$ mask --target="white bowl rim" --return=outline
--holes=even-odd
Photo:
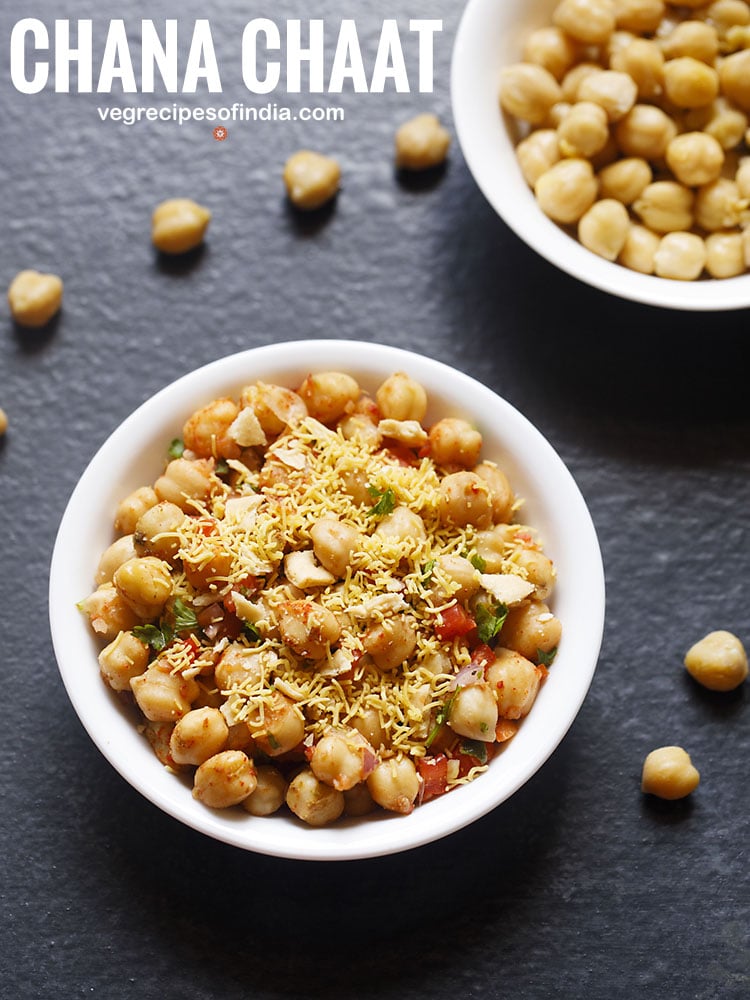
[[[499,159],[494,158],[498,147],[508,143],[507,133],[496,97],[497,82],[493,87],[487,77],[497,78],[502,67],[498,61],[493,73],[485,66],[496,41],[506,27],[514,21],[513,8],[531,6],[525,3],[512,4],[495,0],[468,0],[461,17],[453,44],[450,79],[453,120],[460,147],[470,172],[487,201],[517,236],[541,256],[564,272],[586,284],[619,297],[651,306],[688,311],[717,311],[743,309],[750,306],[750,273],[731,278],[681,281],[642,274],[606,260],[587,250],[540,211],[515,162],[513,166],[521,183],[513,185],[513,196],[505,196],[497,180]],[[539,25],[552,22],[540,18]],[[553,0],[548,0],[547,6],[554,6]]]
[[[587,506],[571,474],[545,437],[516,409],[483,384],[456,369],[411,351],[367,342],[340,340],[284,341],[228,355],[182,376],[143,403],[111,433],[90,461],[70,497],[57,534],[50,567],[49,614],[54,649],[63,683],[80,721],[106,759],[141,794],[172,817],[219,841],[266,855],[301,860],[351,860],[382,856],[415,848],[451,834],[488,813],[528,781],[560,743],[583,703],[597,664],[604,624],[604,575],[597,535]],[[195,802],[184,784],[163,768],[99,676],[95,658],[95,641],[74,602],[92,589],[90,582],[82,595],[72,591],[71,575],[90,581],[101,550],[87,554],[87,566],[80,569],[82,528],[111,515],[111,507],[104,503],[102,486],[112,475],[112,456],[122,457],[124,466],[137,460],[145,441],[152,443],[159,418],[181,427],[184,417],[205,401],[256,378],[302,377],[312,369],[371,373],[376,384],[393,371],[405,370],[431,390],[452,401],[469,400],[464,410],[482,413],[488,406],[494,418],[502,418],[504,437],[520,438],[539,460],[536,471],[554,493],[556,506],[576,523],[575,538],[560,539],[566,551],[559,553],[577,575],[575,608],[585,605],[586,632],[566,638],[552,671],[563,659],[571,664],[565,687],[559,687],[564,709],[548,703],[541,744],[526,746],[524,759],[507,774],[493,773],[494,764],[515,747],[534,714],[533,710],[515,738],[480,779],[415,809],[409,816],[378,815],[316,829],[282,816],[260,819],[233,810],[213,811]],[[161,454],[167,439],[159,437]],[[129,483],[128,491],[143,481]]]

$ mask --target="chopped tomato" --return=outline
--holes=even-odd
[[[222,603],[225,610],[233,614],[236,612],[236,608],[235,603],[230,593],[224,597]]]
[[[505,719],[500,719],[496,725],[495,734],[496,741],[499,743],[506,742],[516,734],[518,727],[518,723],[514,721]]]
[[[457,637],[466,635],[477,627],[474,618],[455,600],[454,602],[436,615],[435,633],[441,641],[447,641]]]
[[[420,460],[416,452],[405,445],[395,443],[390,445],[385,449],[388,454],[398,462],[401,466],[415,466],[419,465]]]
[[[199,653],[201,649],[201,645],[194,635],[191,634],[182,640],[189,649],[188,651],[191,658],[194,659]]]
[[[217,533],[217,526],[215,520],[206,517],[202,517],[197,520],[197,524],[202,534],[207,537]]]
[[[494,662],[496,655],[493,649],[485,643],[480,643],[473,649],[472,653],[471,664],[485,668]]]
[[[448,770],[448,758],[443,754],[416,759],[416,763],[418,771],[423,783],[422,790],[422,801],[444,794],[447,790]]]

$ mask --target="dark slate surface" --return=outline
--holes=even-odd
[[[98,124],[95,105],[147,103],[148,98],[16,94],[8,83],[7,42],[12,24],[23,15],[117,18],[124,5],[11,1],[0,10],[2,113],[0,283],[27,265],[61,272],[66,284],[64,311],[51,329],[35,335],[14,328],[4,307],[0,321],[0,401],[12,423],[0,450],[3,731],[0,782],[1,883],[0,992],[3,998],[62,997],[453,997],[734,998],[748,996],[748,691],[715,696],[692,684],[680,666],[685,649],[708,630],[721,627],[750,639],[748,603],[750,428],[747,411],[747,315],[743,313],[686,315],[616,301],[555,271],[518,241],[485,204],[455,146],[447,170],[428,185],[405,185],[393,174],[391,148],[394,126],[417,110],[435,110],[451,125],[447,67],[460,7],[442,0],[403,13],[444,17],[445,30],[437,45],[435,95],[344,96],[345,124],[230,126],[230,139],[218,144],[206,125],[117,127]],[[57,671],[47,625],[46,590],[51,547],[68,495],[95,449],[130,410],[175,376],[223,354],[277,340],[323,336],[382,341],[452,362],[518,406],[552,441],[580,483],[600,535],[608,585],[607,623],[599,666],[581,713],[552,759],[515,797],[475,825],[436,844],[396,857],[334,865],[295,863],[247,854],[204,838],[158,812],[119,777],[93,747],[68,702]],[[302,144],[338,155],[346,178],[338,203],[319,224],[300,224],[284,203],[279,171],[287,155]],[[214,215],[206,250],[179,267],[162,265],[150,249],[147,224],[155,202],[180,193],[209,204]],[[211,17],[220,60],[232,63],[221,98],[196,97],[194,103],[228,103],[243,96],[235,56],[242,25],[260,12],[235,1],[205,4],[149,4],[148,16]],[[672,805],[643,800],[638,787],[642,758],[656,744],[685,744],[703,775],[692,800]],[[320,2],[311,11],[303,3],[278,4],[271,16],[356,16],[362,37],[371,40],[391,5]]]

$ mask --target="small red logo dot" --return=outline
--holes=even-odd
[[[222,126],[218,126],[213,129],[213,136],[215,140],[219,141],[223,141],[227,139],[228,135],[228,131],[226,127]]]

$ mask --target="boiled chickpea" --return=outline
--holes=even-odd
[[[119,632],[117,637],[99,653],[98,660],[102,676],[112,689],[118,691],[130,691],[130,681],[145,671],[148,665],[149,654],[148,647],[129,631]]]
[[[689,57],[712,65],[719,51],[719,41],[717,31],[713,26],[702,21],[692,20],[687,20],[677,24],[669,34],[661,40],[662,50],[667,58]]]
[[[20,325],[31,328],[39,328],[47,324],[60,309],[63,295],[63,283],[60,277],[54,274],[44,274],[34,270],[25,270],[18,273],[9,286],[7,296],[13,319]]]
[[[420,515],[404,505],[399,505],[393,511],[382,518],[374,532],[374,536],[380,539],[388,539],[396,541],[406,540],[421,541],[427,537],[424,522]]]
[[[656,181],[645,188],[641,195],[633,204],[632,208],[646,226],[657,232],[685,231],[690,229],[693,223],[693,213],[694,195],[690,189],[673,181]]]
[[[241,449],[234,439],[229,434],[229,430],[239,413],[239,406],[230,398],[218,398],[196,411],[185,423],[183,429],[184,446],[200,458],[221,457],[235,459],[239,457]]]
[[[139,618],[146,620],[158,617],[172,592],[173,584],[169,566],[161,560],[151,557],[140,557],[136,556],[122,564],[114,573],[113,582],[119,594]]]
[[[137,555],[134,545],[133,535],[124,535],[109,546],[101,556],[95,576],[95,582],[97,586],[111,581],[115,572],[123,563]]]
[[[704,229],[710,232],[738,227],[748,209],[748,199],[741,196],[739,188],[736,182],[727,178],[718,178],[717,180],[699,188],[695,198],[695,221]]]
[[[295,749],[305,737],[305,723],[301,711],[292,700],[275,691],[271,698],[270,704],[265,704],[263,711],[259,709],[254,710],[248,715],[246,722],[256,744],[261,751],[270,757],[276,757]]]
[[[630,205],[641,195],[646,186],[652,182],[653,176],[651,167],[645,159],[638,157],[626,157],[603,168],[598,175],[600,187],[600,194],[602,199],[615,199],[625,205]]]
[[[324,568],[337,577],[344,577],[351,560],[352,554],[360,545],[361,537],[357,529],[331,516],[322,518],[313,525],[310,532],[315,556]]]
[[[253,763],[244,752],[236,750],[225,750],[209,758],[198,767],[194,776],[193,796],[207,806],[214,809],[227,808],[239,804],[256,789],[257,781],[255,767]]]
[[[217,708],[204,707],[191,710],[178,720],[170,738],[170,751],[176,763],[198,766],[224,749],[228,735],[228,727],[223,715]]]
[[[651,34],[655,32],[661,23],[665,10],[665,3],[661,0],[614,0],[616,24],[619,28],[639,34]]]
[[[614,261],[622,250],[630,225],[627,209],[621,202],[613,199],[604,199],[594,203],[590,209],[580,218],[578,225],[578,237],[583,246],[607,260]]]
[[[309,768],[305,768],[292,779],[286,791],[286,803],[293,813],[309,825],[319,827],[336,821],[344,811],[344,797],[342,792],[319,780]]]
[[[387,378],[379,387],[376,393],[376,401],[382,417],[386,419],[423,421],[427,410],[427,396],[425,390],[419,383],[403,372],[396,372]]]
[[[721,63],[719,69],[719,77],[723,94],[737,105],[744,111],[750,112],[750,48],[727,56]]]
[[[646,39],[638,38],[613,55],[610,62],[611,69],[628,75],[636,85],[638,97],[641,101],[652,100],[662,93],[663,79],[664,55],[656,42]]]
[[[358,817],[366,815],[370,813],[375,809],[376,805],[365,783],[362,783],[347,790],[343,793],[345,802],[344,813],[347,816]]]
[[[593,73],[585,77],[578,90],[578,99],[583,102],[590,101],[602,107],[606,113],[609,122],[619,121],[634,106],[638,93],[637,86],[634,80],[626,73],[613,70],[603,70],[598,73]]]
[[[678,108],[699,108],[710,104],[719,93],[719,77],[716,71],[701,61],[688,56],[666,60],[664,67],[664,87],[667,98]]]
[[[535,600],[531,600],[523,604],[510,608],[500,634],[500,640],[503,646],[514,650],[532,661],[536,660],[540,652],[547,653],[556,648],[560,640],[562,629],[561,622],[553,615],[545,603]]]
[[[305,404],[309,414],[323,423],[332,423],[352,409],[360,394],[360,388],[355,379],[348,375],[340,372],[324,372],[307,376],[298,390],[298,394]]]
[[[715,232],[708,235],[705,241],[706,251],[706,270],[713,278],[724,278],[733,277],[743,273],[746,269],[742,232],[730,233]]]
[[[345,439],[350,440],[359,440],[368,445],[375,451],[380,445],[382,440],[382,435],[377,425],[369,415],[358,413],[353,413],[342,418],[338,423],[338,427]]]
[[[440,489],[439,513],[443,523],[452,523],[462,527],[470,525],[480,528],[488,528],[492,522],[492,500],[489,486],[482,477],[473,472],[463,471],[448,475],[441,481]]]
[[[375,758],[374,752],[357,730],[331,729],[325,733],[315,745],[310,760],[310,767],[317,778],[340,791],[345,791],[362,782],[371,768]]]
[[[537,696],[541,681],[541,671],[531,660],[511,649],[500,647],[495,649],[495,659],[487,668],[487,679],[497,703],[499,717],[506,719],[517,720],[528,714]]]
[[[167,669],[162,668],[157,660],[146,671],[131,679],[130,688],[141,711],[146,718],[154,722],[175,722],[190,711],[192,703],[198,695],[198,686],[194,679],[183,677],[180,673],[174,674]]]
[[[699,277],[706,263],[706,247],[703,239],[696,234],[688,232],[670,232],[663,237],[654,258],[655,272],[658,276],[678,280],[694,280]]]
[[[623,155],[634,157],[639,157],[649,160],[657,160],[664,156],[667,146],[677,133],[677,127],[670,117],[661,109],[651,105],[637,104],[615,125],[615,137]]]
[[[516,146],[516,154],[520,168],[527,183],[533,188],[540,176],[553,165],[560,160],[561,156],[557,131],[552,128],[547,129],[538,129],[532,132]]]
[[[436,563],[436,567],[440,575],[446,578],[450,585],[448,592],[443,595],[446,600],[454,597],[464,603],[474,596],[480,588],[479,573],[469,559],[459,555],[444,555],[439,557]]]
[[[699,773],[693,765],[689,755],[683,748],[676,746],[666,746],[649,752],[643,764],[641,787],[643,792],[668,800],[676,800],[687,796],[698,786],[700,779]]]
[[[518,528],[512,525],[504,524],[499,524],[489,530],[483,530],[476,533],[475,542],[478,556],[483,560],[486,573],[492,573],[502,572],[506,557],[506,551],[511,543]]]
[[[541,66],[553,75],[559,82],[565,74],[575,64],[578,54],[578,48],[574,40],[557,26],[546,26],[533,31],[526,39],[523,50],[523,60],[528,63],[533,63]]]
[[[137,521],[133,535],[135,549],[138,555],[155,556],[163,560],[170,561],[178,554],[181,542],[177,533],[185,518],[185,513],[178,505],[168,501],[161,501],[146,511]]]
[[[395,136],[395,160],[397,168],[409,170],[425,170],[433,168],[443,163],[447,156],[451,141],[450,133],[444,128],[435,114],[429,113],[422,113],[410,119],[399,127]]]
[[[239,643],[230,643],[222,652],[214,671],[216,687],[221,691],[227,691],[242,686],[250,686],[259,682],[263,677],[263,668],[262,661],[255,651]]]
[[[745,0],[718,0],[706,8],[705,15],[715,26],[720,36],[723,37],[732,26],[750,24],[750,8]]]
[[[372,748],[378,750],[389,745],[388,734],[383,725],[383,720],[379,711],[373,707],[363,707],[351,721],[351,725],[364,737]]]
[[[509,480],[505,473],[493,462],[483,462],[476,466],[473,471],[485,481],[489,488],[492,508],[492,517],[494,522],[505,522],[510,520],[515,499]]]
[[[209,495],[211,488],[211,464],[205,460],[190,461],[184,458],[178,458],[169,462],[163,475],[158,478],[154,484],[154,488],[159,500],[174,503],[184,511],[194,511],[192,500],[203,500]]]
[[[419,791],[420,784],[415,765],[409,758],[404,756],[381,761],[367,779],[367,787],[375,802],[384,809],[406,815],[412,811]]]
[[[703,127],[705,132],[717,140],[724,150],[733,150],[741,144],[748,126],[748,117],[745,113],[734,107],[722,98],[718,98],[711,107],[714,113],[710,119]]]
[[[500,92],[500,104],[503,109],[515,117],[535,125],[540,125],[544,123],[551,107],[563,98],[560,86],[554,76],[541,66],[528,63],[519,63],[505,68],[501,73]]]
[[[597,45],[605,43],[616,28],[616,14],[614,0],[562,0],[555,9],[553,16],[553,22],[570,36],[586,44]]]
[[[402,665],[412,654],[416,648],[417,638],[413,623],[402,617],[394,617],[386,620],[369,628],[363,639],[363,646],[365,650],[371,657],[376,666],[382,671],[389,672]]]
[[[479,682],[458,688],[452,702],[448,722],[451,729],[456,733],[469,739],[494,743],[498,714],[497,704],[490,683]]]
[[[671,140],[666,151],[666,160],[676,179],[686,186],[697,186],[708,183],[720,176],[725,157],[723,149],[717,140],[704,132],[685,132]]]
[[[593,203],[596,197],[598,185],[592,166],[588,160],[578,158],[564,159],[554,165],[539,178],[535,186],[535,194],[542,211],[555,221],[565,224],[577,222]]]
[[[604,147],[609,136],[607,113],[599,104],[585,100],[581,100],[572,106],[569,112],[558,127],[557,132],[560,152],[566,157],[591,157]]]
[[[6,412],[0,407],[0,439],[7,432],[8,426],[8,418]]]
[[[578,100],[578,91],[583,81],[590,74],[600,72],[602,67],[597,63],[593,62],[582,62],[575,66],[566,73],[561,82],[562,102],[567,103],[571,105]]]
[[[698,683],[711,690],[724,692],[733,690],[745,681],[748,675],[748,658],[742,643],[736,635],[724,630],[717,630],[709,633],[691,647],[685,656],[684,663],[687,670]]]
[[[243,389],[240,398],[241,407],[250,406],[255,414],[264,433],[272,437],[281,434],[286,426],[295,424],[308,415],[307,407],[297,393],[284,387],[259,381]]]
[[[256,786],[249,796],[242,801],[242,807],[250,814],[256,816],[265,816],[273,814],[284,804],[287,790],[287,782],[282,773],[272,765],[264,764],[256,767]]]
[[[118,592],[112,582],[102,584],[78,605],[80,610],[87,615],[93,630],[101,638],[107,641],[115,639],[119,632],[129,630],[139,623],[139,618]]]
[[[122,500],[118,505],[115,512],[114,527],[117,534],[130,534],[134,532],[136,522],[147,510],[156,505],[158,498],[152,487],[146,486],[137,489]]]
[[[373,498],[369,491],[369,479],[365,471],[361,469],[347,469],[339,472],[339,477],[342,491],[348,495],[356,504],[363,505],[372,506]]]
[[[466,468],[476,465],[482,445],[482,435],[466,421],[458,418],[443,418],[431,427],[429,433],[429,444],[431,456],[436,465],[459,465]]]
[[[332,200],[340,188],[341,172],[338,162],[334,159],[313,151],[301,150],[290,156],[286,162],[283,173],[283,179],[290,201],[298,208],[304,210],[315,210]]]
[[[299,655],[315,660],[323,658],[332,644],[337,641],[341,633],[341,627],[334,614],[322,605],[310,600],[297,600],[283,603],[278,610],[278,625],[283,641]]]
[[[655,266],[655,255],[660,243],[660,237],[645,226],[633,225],[629,231],[619,257],[619,263],[640,273],[653,274]]]
[[[220,538],[213,536],[209,536],[196,559],[186,555],[183,559],[183,569],[190,584],[198,590],[217,590],[225,586],[232,572],[234,560],[231,551],[225,547]]]
[[[209,210],[190,199],[183,198],[165,200],[153,210],[151,235],[154,246],[164,254],[181,254],[194,249],[202,243],[212,215]]]
[[[735,176],[735,181],[737,185],[740,196],[744,199],[750,199],[750,156],[741,157]]]
[[[526,579],[535,586],[534,597],[538,600],[546,600],[553,591],[556,579],[556,571],[552,560],[539,549],[531,548],[524,548],[517,555],[517,565],[526,572]]]

